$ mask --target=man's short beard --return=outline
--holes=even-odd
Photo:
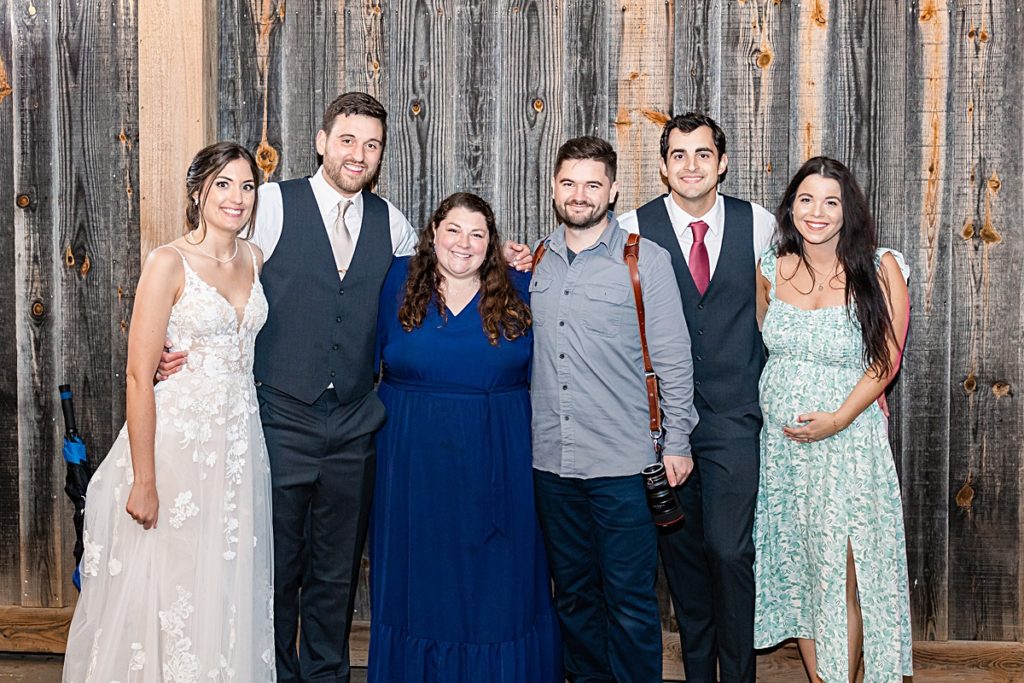
[[[589,219],[582,223],[578,223],[572,222],[556,205],[556,213],[560,221],[569,229],[579,231],[583,231],[591,228],[598,224],[604,219],[607,214],[609,206],[605,205],[602,210],[595,211]]]
[[[343,192],[355,194],[372,185],[376,175],[367,175],[367,182],[360,184],[355,184],[343,174],[342,167],[345,162],[340,162],[336,164],[328,162],[326,158],[323,160],[324,171],[336,187],[341,189]]]

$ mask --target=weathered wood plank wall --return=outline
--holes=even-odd
[[[1021,462],[1024,413],[1016,395],[1022,367],[1024,128],[1021,0],[710,0],[704,3],[679,0],[220,0],[199,33],[206,49],[215,49],[214,103],[192,115],[214,118],[217,137],[238,139],[256,152],[267,179],[310,174],[317,168],[313,140],[325,104],[344,89],[363,89],[379,97],[390,110],[389,142],[378,188],[420,226],[441,198],[456,190],[474,190],[492,201],[507,236],[530,241],[551,229],[550,176],[556,147],[571,134],[599,134],[614,140],[620,153],[621,211],[663,191],[658,172],[659,121],[668,113],[696,109],[714,115],[727,131],[730,171],[723,190],[774,208],[790,175],[807,156],[824,152],[847,162],[863,181],[885,243],[904,251],[912,265],[912,330],[901,377],[892,393],[892,434],[904,488],[915,634],[918,639],[1020,641],[1024,634]],[[124,339],[141,247],[166,239],[168,225],[139,219],[139,89],[136,3],[11,0],[0,13],[0,186],[7,191],[0,218],[0,344],[0,605],[46,608],[69,605],[67,510],[61,495],[55,383],[70,378],[80,395],[81,425],[95,454],[105,452],[123,418]],[[175,205],[180,173],[145,186]],[[367,617],[364,594],[358,616]]]
[[[74,530],[70,524],[70,507],[62,493],[64,468],[58,447],[63,430],[57,394],[57,383],[70,382],[76,393],[80,430],[95,454],[105,452],[124,420],[124,376],[127,329],[134,287],[139,273],[138,169],[138,119],[135,3],[68,0],[58,3],[8,2],[0,13],[0,183],[5,196],[0,215],[0,264],[3,310],[0,389],[0,609],[17,621],[9,607],[35,608],[36,621],[53,625],[65,621],[76,592],[70,581]],[[0,632],[0,649],[62,647],[30,628],[19,631]]]

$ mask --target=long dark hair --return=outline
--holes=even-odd
[[[507,271],[507,264],[502,254],[501,242],[492,208],[476,194],[461,192],[447,197],[435,210],[428,224],[421,232],[416,252],[410,261],[404,297],[398,316],[404,330],[408,332],[422,325],[428,306],[433,301],[442,319],[447,319],[445,301],[440,289],[442,279],[434,249],[434,239],[437,228],[454,208],[463,208],[483,215],[487,226],[488,244],[485,256],[479,272],[480,286],[479,310],[483,328],[491,345],[497,345],[501,336],[510,341],[523,336],[532,324],[531,312],[515,290]]]
[[[831,158],[821,156],[808,159],[792,178],[776,213],[778,229],[777,252],[779,256],[795,254],[812,273],[804,251],[804,241],[792,220],[792,208],[801,182],[810,175],[820,175],[837,181],[841,189],[843,224],[839,232],[836,253],[838,261],[845,275],[845,302],[855,304],[857,320],[860,324],[865,368],[877,371],[879,377],[887,377],[893,370],[888,344],[896,338],[883,287],[875,261],[877,245],[875,225],[866,199],[855,178],[846,166]]]
[[[210,179],[215,177],[231,162],[238,159],[246,161],[252,173],[254,185],[259,186],[259,170],[253,155],[248,149],[233,141],[221,141],[204,147],[195,156],[189,166],[186,177],[186,217],[185,234],[200,228],[203,224],[202,216],[210,188]],[[251,214],[244,229],[243,239],[249,239],[253,231],[258,202],[258,192],[254,198]],[[204,230],[201,241],[205,238]]]

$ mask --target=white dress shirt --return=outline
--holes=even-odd
[[[252,240],[262,251],[265,261],[270,259],[281,237],[284,217],[282,196],[278,182],[263,183],[259,189],[259,202]],[[323,166],[309,179],[329,240],[331,236],[330,226],[334,225],[340,202],[344,197],[328,184],[323,175]],[[384,199],[388,207],[391,238],[394,256],[405,256],[413,254],[419,236],[404,215],[389,201]],[[362,223],[364,204],[362,192],[351,198],[352,203],[345,215],[345,223],[354,245],[358,244]]]
[[[704,241],[708,253],[711,277],[713,278],[721,250],[723,240],[725,211],[722,194],[717,194],[716,201],[711,210],[702,217],[694,217],[686,214],[668,193],[663,199],[666,205],[670,219],[684,258],[689,266],[690,249],[693,243],[693,234],[689,224],[699,220],[708,224],[709,229]],[[761,205],[751,202],[753,217],[753,244],[752,265],[756,265],[762,253],[771,243],[776,227],[774,215]],[[617,217],[620,227],[632,233],[639,233],[639,228],[635,209]]]

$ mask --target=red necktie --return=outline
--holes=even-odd
[[[708,224],[703,221],[695,221],[689,224],[693,237],[693,242],[689,254],[689,269],[695,284],[702,297],[709,286],[710,278],[710,268],[708,252],[705,243],[705,238],[709,228]]]

